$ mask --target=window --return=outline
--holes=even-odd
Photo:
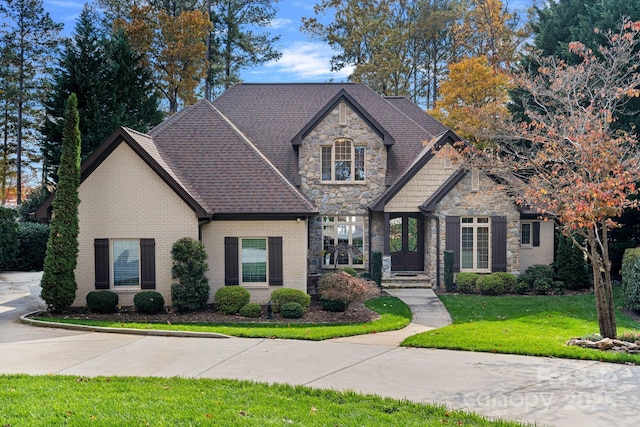
[[[490,247],[489,224],[489,218],[462,217],[461,220],[461,235],[460,258],[460,264],[461,270],[476,271],[489,271],[490,267],[489,259]]]
[[[113,243],[113,269],[114,287],[123,286],[139,286],[139,281],[140,277],[139,270],[139,242],[136,240],[115,240]]]
[[[531,223],[522,223],[521,226],[521,245],[524,246],[530,246],[531,244]]]
[[[284,282],[283,255],[283,238],[279,236],[264,238],[252,238],[224,237],[224,256],[225,286],[245,284],[267,284],[271,286],[282,286]]]
[[[267,240],[264,238],[242,238],[242,245],[241,259],[242,271],[242,282],[247,283],[263,283],[267,282]]]
[[[345,266],[363,266],[364,262],[364,218],[356,216],[337,216],[333,217],[323,217],[323,266],[334,266],[338,265]]]
[[[321,157],[322,181],[353,182],[364,181],[365,173],[365,146],[354,146],[350,140],[341,139],[336,141],[332,146],[322,146]]]
[[[95,268],[95,289],[103,289],[133,287],[138,287],[142,289],[155,289],[156,285],[155,260],[155,239],[117,239],[113,240],[105,239],[94,239]]]
[[[541,224],[540,221],[522,221],[521,224],[521,246],[532,247],[536,247],[540,246],[540,228]]]

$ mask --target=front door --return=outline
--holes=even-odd
[[[391,214],[389,221],[389,244],[391,259],[391,267],[392,271],[424,271],[424,262],[423,223],[421,215],[417,214]]]

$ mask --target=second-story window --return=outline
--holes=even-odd
[[[352,144],[351,140],[341,139],[336,141],[332,146],[322,146],[322,181],[348,182],[359,181],[364,181],[365,175],[365,160],[364,162],[365,147]]]

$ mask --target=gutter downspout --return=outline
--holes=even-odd
[[[368,270],[370,274],[371,272],[371,267],[372,245],[372,222],[373,212],[369,207],[368,212]]]
[[[423,211],[422,213],[425,217],[436,221],[436,289],[440,289],[440,245],[440,218],[437,216]]]
[[[204,219],[200,219],[198,222],[198,241],[201,242],[202,242],[202,229],[204,225],[209,224],[212,220],[212,216],[208,216],[210,217]]]

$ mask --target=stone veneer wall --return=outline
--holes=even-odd
[[[518,275],[520,271],[520,214],[512,198],[492,180],[482,173],[480,175],[480,190],[476,192],[471,192],[471,175],[469,172],[438,204],[436,213],[440,220],[440,268],[441,284],[443,283],[444,261],[443,253],[445,249],[445,227],[445,216],[505,216],[507,220],[507,271]],[[434,237],[429,246],[436,248]],[[432,272],[433,280],[435,280],[435,268]],[[435,225],[431,224],[429,228],[435,230]]]
[[[322,250],[322,216],[347,215],[364,217],[364,241],[365,268],[368,268],[369,240],[369,228],[368,207],[385,191],[385,184],[387,160],[387,151],[382,139],[358,114],[347,105],[347,125],[339,125],[339,107],[334,108],[303,141],[299,149],[299,170],[301,181],[301,190],[315,205],[319,211],[319,215],[309,220],[309,234],[310,262],[311,268],[321,272],[322,264],[320,254]],[[366,145],[365,154],[365,181],[361,183],[338,184],[321,182],[321,147],[330,145],[340,138],[349,138],[354,145]]]

